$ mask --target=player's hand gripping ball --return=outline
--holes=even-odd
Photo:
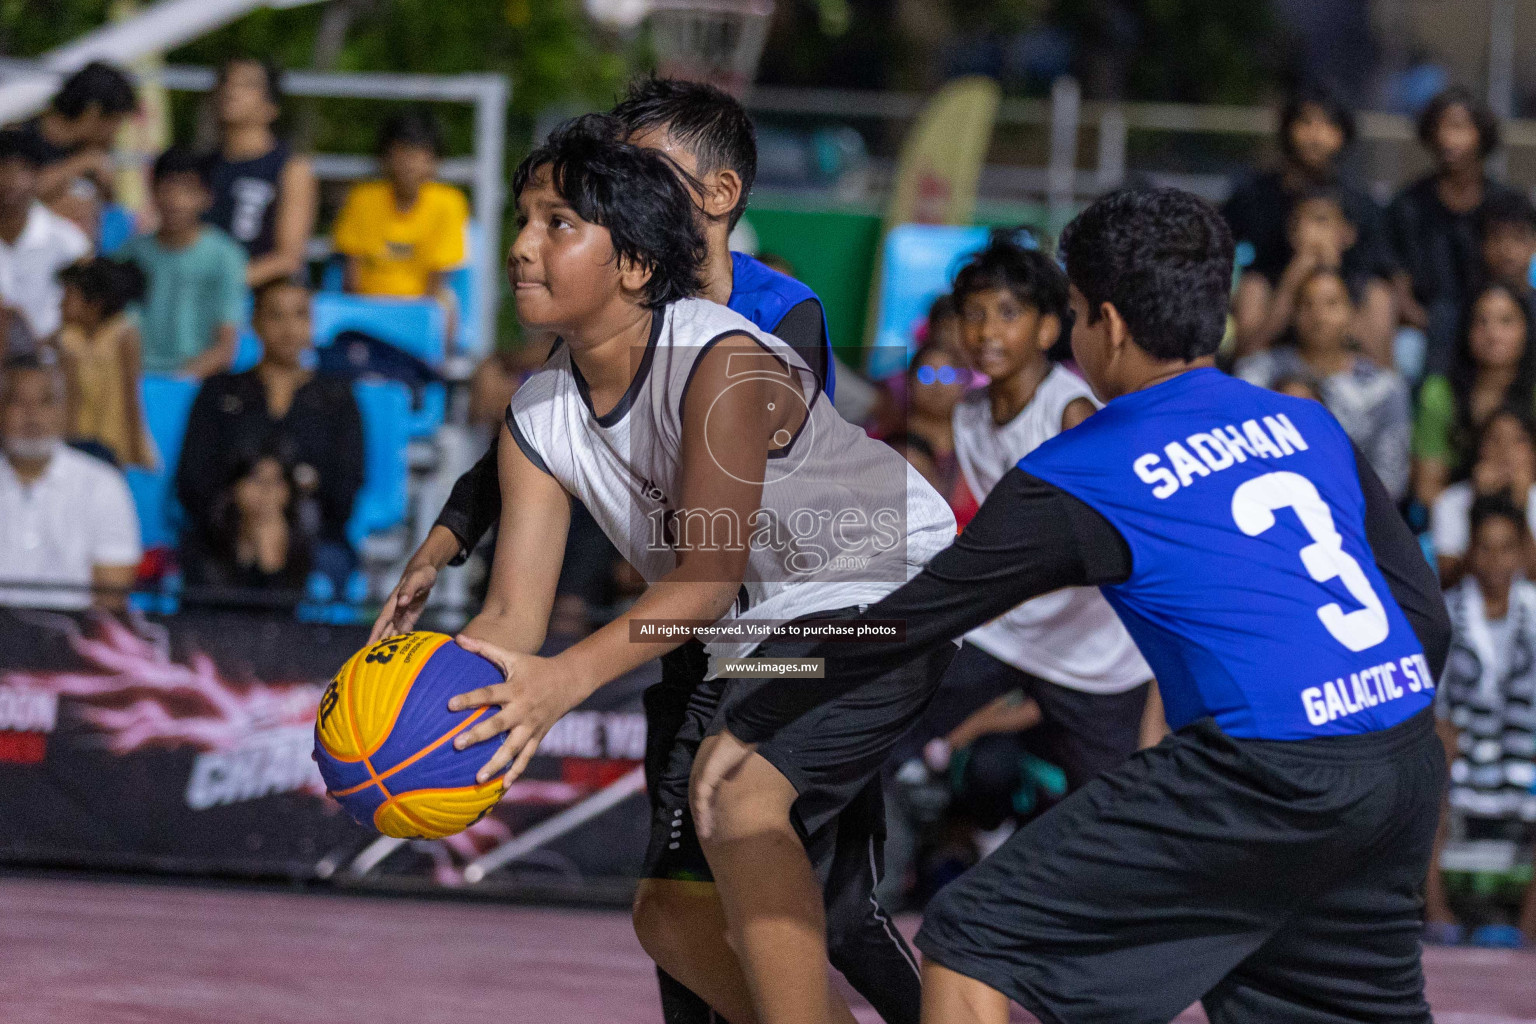
[[[457,694],[503,682],[501,672],[488,661],[459,647],[448,635],[430,632],[412,632],[368,646],[349,659],[325,690],[317,713],[315,757],[330,795],[358,822],[392,837],[438,839],[461,831],[483,817],[501,798],[504,784],[499,776],[477,785],[476,774],[500,745],[502,736],[492,737],[463,750],[455,750],[452,739],[497,708],[480,707],[458,712],[448,710],[448,700]]]

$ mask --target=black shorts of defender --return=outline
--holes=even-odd
[[[939,893],[930,906],[916,942],[927,958],[1003,992],[1048,1024],[1149,1024],[1168,1021],[1198,999],[1214,1024],[1328,1024],[1365,1021],[1429,1022],[1420,957],[1422,890],[1435,837],[1446,768],[1429,710],[1391,729],[1371,734],[1293,742],[1235,740],[1204,718],[1097,779],[1013,836],[1000,850]]]
[[[896,741],[921,717],[956,649],[945,643],[933,652],[809,712],[760,746],[757,752],[785,776],[800,794],[792,810],[793,821],[823,882],[827,880],[833,854],[839,845],[837,824],[872,838],[884,838],[884,817],[879,772]],[[663,681],[645,691],[644,702],[648,725],[646,772],[652,807],[652,829],[644,867],[645,877],[709,881],[712,877],[697,839],[688,802],[688,786],[695,757],[702,740],[722,727],[725,708],[759,688],[780,682],[772,678],[726,678],[704,681],[708,658],[699,644],[690,642],[663,659]],[[790,644],[764,643],[753,651],[751,657],[774,657],[789,650]],[[816,620],[851,618],[859,613],[855,607],[802,616]]]
[[[973,644],[966,642],[949,666],[933,713],[925,718],[924,726],[943,736],[971,714],[1004,694],[1018,689],[1037,702],[1042,712],[1041,731],[1048,757],[1064,771],[1069,791],[1074,791],[1103,772],[1117,766],[1138,749],[1150,683],[1143,683],[1120,693],[1101,694],[1082,691],[1046,680],[999,660]],[[952,688],[956,700],[947,699]]]

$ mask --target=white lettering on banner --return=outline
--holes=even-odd
[[[201,753],[195,760],[185,794],[186,805],[195,811],[308,788],[322,790],[324,786],[312,756],[314,745],[314,728],[308,725],[295,725],[262,730],[253,734],[232,750]]]
[[[1161,452],[1145,452],[1133,461],[1132,467],[1138,478],[1151,487],[1154,498],[1165,499],[1196,481],[1250,459],[1277,459],[1308,449],[1308,444],[1299,430],[1284,413],[1245,421],[1240,425],[1225,425],[1189,435],[1182,442],[1175,440],[1164,445]]]
[[[1342,677],[1303,690],[1300,695],[1308,721],[1318,727],[1345,716],[1355,714],[1412,693],[1433,689],[1427,661],[1422,654],[1414,654],[1397,660],[1381,663],[1351,674],[1347,680]],[[1395,677],[1400,671],[1405,683],[1401,685]]]
[[[55,730],[59,697],[54,693],[13,686],[0,686],[0,731],[50,733]]]

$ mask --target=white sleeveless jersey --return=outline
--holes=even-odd
[[[896,452],[840,417],[796,351],[727,307],[701,299],[683,299],[655,312],[649,340],[626,394],[611,411],[595,416],[581,373],[564,344],[515,392],[506,417],[509,430],[525,454],[585,505],[619,551],[649,583],[675,569],[677,547],[747,543],[750,555],[737,604],[719,621],[785,621],[816,612],[875,602],[901,585],[955,538],[956,525],[947,503]],[[683,402],[698,360],[717,340],[742,333],[756,339],[764,353],[731,358],[730,376],[768,378],[779,386],[770,393],[809,409],[803,427],[769,456],[761,506],[748,524],[733,523],[724,512],[715,517],[679,513]],[[712,659],[748,655],[758,641],[733,639],[705,644]]]
[[[1028,601],[969,633],[965,639],[1002,662],[1049,681],[1083,692],[1110,694],[1123,692],[1151,678],[1152,672],[1109,604],[1096,588],[1067,588]],[[1098,405],[1086,383],[1058,364],[1040,384],[1032,400],[1009,423],[999,426],[994,423],[986,390],[971,391],[956,407],[953,416],[954,445],[960,466],[972,493],[981,501],[1019,460],[1046,440],[1060,433],[1063,414],[1072,401],[1082,397]]]

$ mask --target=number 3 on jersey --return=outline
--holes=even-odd
[[[1336,601],[1317,608],[1317,615],[1332,636],[1351,651],[1360,652],[1381,643],[1389,634],[1387,612],[1356,559],[1344,550],[1331,511],[1311,481],[1295,472],[1273,472],[1248,481],[1237,487],[1232,500],[1232,516],[1245,535],[1255,538],[1275,525],[1275,511],[1290,507],[1314,542],[1301,549],[1299,557],[1313,580],[1322,583],[1338,577],[1361,608],[1346,613]]]

